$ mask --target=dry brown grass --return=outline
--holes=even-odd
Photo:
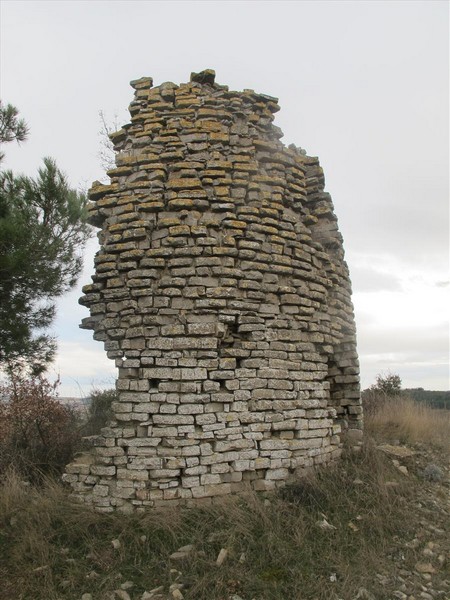
[[[449,449],[450,411],[431,408],[424,403],[420,403],[404,396],[388,397],[380,395],[370,398],[371,410],[366,411],[365,423],[366,433],[378,437],[397,439],[403,443],[422,443],[437,446],[443,449]]]
[[[412,485],[404,480],[389,460],[369,444],[356,456],[349,456],[340,464],[289,485],[279,494],[265,498],[250,492],[244,497],[227,498],[210,507],[190,509],[171,509],[139,515],[102,515],[70,502],[64,489],[57,483],[49,481],[41,488],[27,486],[11,473],[0,488],[0,582],[1,600],[80,599],[83,593],[90,592],[96,600],[109,600],[113,591],[127,580],[134,581],[131,599],[138,600],[144,591],[162,585],[167,590],[176,577],[171,570],[174,566],[183,572],[184,596],[185,600],[227,600],[235,592],[245,599],[270,600],[302,599],[330,600],[340,598],[353,598],[372,572],[381,567],[392,537],[406,532],[403,516]],[[194,544],[197,552],[180,564],[174,564],[169,558],[171,553],[187,544]],[[227,548],[230,556],[219,569],[214,563],[221,548]],[[323,529],[317,524],[323,522],[324,516],[333,528]],[[115,551],[110,542],[118,538],[122,545]],[[386,486],[386,481],[398,480],[397,486]]]
[[[80,600],[83,593],[90,592],[95,600],[111,600],[122,583],[130,580],[135,584],[129,593],[132,600],[139,600],[145,591],[162,585],[169,599],[169,585],[182,581],[184,600],[228,600],[234,593],[247,600],[354,600],[362,587],[369,588],[375,600],[385,600],[395,588],[389,590],[375,578],[376,573],[391,574],[394,582],[399,566],[390,557],[402,554],[402,566],[412,569],[420,557],[416,548],[405,545],[414,537],[415,526],[421,517],[405,518],[411,516],[420,494],[427,496],[435,484],[426,482],[416,475],[411,461],[411,474],[406,478],[385,454],[378,450],[368,435],[359,454],[346,454],[340,463],[298,480],[266,498],[250,492],[246,496],[225,498],[212,506],[188,509],[172,508],[128,516],[119,514],[103,515],[70,501],[66,491],[57,481],[49,479],[41,487],[27,485],[11,472],[0,483],[0,600]],[[434,444],[439,456],[448,442],[450,427],[447,412],[429,409],[403,397],[377,404],[366,419],[367,431],[379,441],[398,439],[404,443]],[[169,556],[180,547],[192,543],[196,551],[180,563],[174,563]],[[220,568],[214,563],[222,547],[229,550],[228,558]],[[324,529],[317,525],[325,519],[332,527]],[[115,550],[110,542],[119,539],[121,548]],[[183,571],[179,577],[173,568]]]

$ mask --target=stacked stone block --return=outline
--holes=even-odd
[[[215,83],[213,70],[191,75],[187,84],[165,83],[153,89],[151,77],[131,82],[136,94],[130,106],[131,122],[111,136],[116,152],[116,168],[109,171],[110,185],[95,183],[90,191],[90,221],[100,228],[93,283],[84,287],[81,302],[91,310],[81,327],[92,329],[118,367],[119,401],[113,405],[114,421],[93,439],[94,450],[68,466],[64,479],[72,485],[75,496],[102,511],[132,511],[167,503],[209,502],[213,498],[247,489],[274,490],[298,470],[335,460],[341,453],[344,432],[351,431],[357,439],[361,428],[359,377],[350,281],[331,198],[324,190],[324,176],[318,161],[294,146],[284,147],[280,129],[271,123],[278,108],[277,99],[249,90],[235,92]]]

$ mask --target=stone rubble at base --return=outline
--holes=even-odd
[[[73,495],[101,512],[142,510],[156,505],[201,503],[249,488],[268,492],[285,483],[294,472],[338,459],[346,431],[357,445],[362,426],[358,362],[350,280],[331,198],[324,190],[324,176],[318,160],[293,145],[286,147],[279,141],[283,132],[272,123],[278,99],[249,90],[235,92],[214,82],[214,70],[193,74],[189,83],[177,85],[169,82],[154,88],[151,77],[130,82],[136,93],[130,106],[131,122],[111,136],[116,152],[116,168],[109,171],[110,185],[94,182],[90,195],[90,223],[100,228],[93,283],[85,286],[80,302],[91,310],[81,327],[92,330],[118,368],[119,401],[113,405],[114,420],[93,439],[93,450],[68,465],[63,479],[73,487]]]

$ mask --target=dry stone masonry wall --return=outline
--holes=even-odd
[[[213,70],[193,74],[187,84],[165,83],[153,89],[151,77],[131,82],[136,94],[130,106],[131,122],[113,136],[117,167],[109,171],[110,185],[95,183],[90,191],[90,219],[100,230],[93,283],[84,287],[81,302],[91,310],[81,327],[92,329],[118,367],[119,401],[113,405],[114,421],[93,439],[94,449],[68,466],[64,479],[73,486],[73,495],[103,511],[128,511],[168,503],[210,502],[213,497],[252,489],[269,491],[284,483],[294,471],[333,461],[341,454],[344,432],[358,440],[361,428],[359,377],[350,281],[331,198],[324,190],[324,176],[318,161],[294,146],[284,147],[281,130],[271,123],[278,108],[277,99],[249,90],[235,92],[215,83]]]

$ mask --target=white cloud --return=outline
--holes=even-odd
[[[426,271],[418,270],[397,257],[371,254],[357,254],[355,258],[354,301],[358,335],[358,348],[361,366],[362,386],[367,387],[373,383],[378,373],[390,371],[399,373],[406,387],[430,387],[436,389],[448,389],[450,385],[448,367],[450,363],[449,350],[449,322],[450,290],[448,286],[436,285],[436,281],[441,280],[446,276],[434,264]],[[429,383],[420,383],[421,378]]]
[[[408,388],[422,387],[432,390],[449,390],[450,378],[448,356],[443,358],[437,358],[430,356],[429,360],[415,361],[408,360],[406,362],[402,356],[392,353],[393,354],[375,355],[366,355],[363,357],[364,365],[364,371],[362,379],[362,390],[375,383],[376,375],[381,374],[392,373],[399,374],[402,380],[402,388]]]

